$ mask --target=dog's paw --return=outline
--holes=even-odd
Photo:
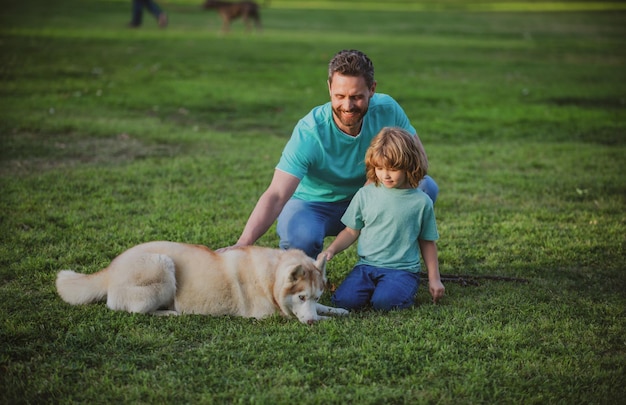
[[[349,311],[345,309],[341,308],[334,308],[331,310],[333,310],[332,314],[335,315],[344,316],[349,314]]]
[[[180,314],[177,311],[173,310],[159,310],[152,312],[153,315],[160,316],[175,316]]]
[[[341,308],[332,307],[324,306],[320,304],[318,304],[318,306],[317,311],[319,315],[329,315],[340,316],[344,316],[349,314],[349,311],[345,309]]]

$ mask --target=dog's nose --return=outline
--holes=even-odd
[[[313,319],[311,319],[307,321],[308,326],[309,325],[313,325],[316,321]]]

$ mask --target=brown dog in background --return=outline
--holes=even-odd
[[[249,32],[251,30],[253,21],[257,29],[261,30],[261,25],[259,9],[259,5],[253,1],[248,1],[230,2],[214,0],[207,0],[202,7],[205,9],[216,9],[220,15],[223,21],[222,28],[222,33],[227,33],[230,28],[230,23],[235,19],[242,17]]]

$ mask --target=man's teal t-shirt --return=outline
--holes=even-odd
[[[371,184],[359,189],[342,218],[342,222],[348,227],[361,232],[358,241],[357,252],[360,258],[358,264],[365,264],[379,267],[403,270],[414,272],[420,272],[420,251],[418,240],[434,241],[439,239],[432,201],[424,192],[418,189],[395,189]]]
[[[408,118],[398,103],[388,95],[375,93],[370,100],[368,111],[364,117],[360,134],[354,138],[339,130],[333,120],[331,104],[330,102],[315,108],[298,122],[289,141],[286,145],[276,169],[289,173],[301,180],[293,197],[306,201],[325,202],[349,201],[366,180],[364,158],[371,141],[383,127],[394,126],[401,127],[415,135],[415,130],[411,125]]]

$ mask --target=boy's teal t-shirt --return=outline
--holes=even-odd
[[[439,239],[432,201],[421,189],[390,189],[380,185],[371,184],[359,189],[342,218],[342,222],[348,227],[360,231],[357,249],[359,260],[358,264],[365,264],[379,267],[397,269],[413,272],[420,272],[420,251],[418,240],[434,241]]]
[[[383,127],[392,126],[402,127],[414,135],[416,132],[408,118],[398,103],[388,95],[375,93],[370,101],[368,112],[364,116],[361,132],[358,136],[352,137],[339,130],[333,120],[331,104],[330,102],[315,108],[298,122],[289,141],[286,145],[276,169],[286,172],[300,179],[300,183],[293,197],[306,201],[327,202],[349,201],[366,180],[364,158],[371,141]]]

